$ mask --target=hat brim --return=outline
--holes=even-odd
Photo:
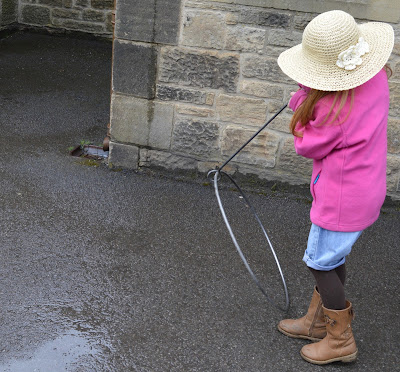
[[[305,55],[302,50],[302,44],[297,45],[281,53],[278,59],[278,64],[284,73],[296,82],[311,88],[326,91],[340,91],[352,89],[365,83],[378,73],[384,66],[390,57],[394,44],[394,33],[393,28],[389,24],[378,22],[369,22],[358,26],[361,34],[369,45],[370,51],[362,57],[363,61],[361,65],[352,70],[346,70],[339,67],[334,63],[326,64],[317,63]]]

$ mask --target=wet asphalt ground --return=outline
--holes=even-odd
[[[276,330],[276,325],[283,315],[269,304],[251,280],[234,248],[221,217],[212,188],[205,179],[184,177],[157,172],[138,172],[110,169],[106,165],[69,156],[67,149],[84,141],[101,144],[108,128],[111,65],[111,43],[106,41],[18,33],[0,41],[0,126],[1,130],[0,195],[0,371],[24,372],[93,371],[362,371],[394,371],[399,369],[399,250],[400,214],[399,203],[387,203],[377,223],[366,231],[357,243],[348,261],[347,295],[354,305],[356,316],[353,327],[359,350],[359,359],[353,364],[335,364],[324,367],[310,365],[301,359],[299,350],[307,341],[286,338]],[[300,316],[308,306],[313,286],[311,277],[301,260],[308,235],[310,198],[292,188],[272,190],[266,186],[255,188],[249,195],[268,231],[281,262],[291,297],[289,316]],[[282,288],[271,254],[264,249],[264,242],[242,199],[227,185],[220,193],[238,240],[265,288],[276,301],[283,302]]]

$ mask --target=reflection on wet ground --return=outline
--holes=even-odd
[[[0,370],[7,372],[31,372],[35,371],[46,372],[64,371],[80,364],[80,359],[84,358],[88,367],[87,362],[91,359],[96,360],[100,351],[95,339],[90,339],[87,335],[75,330],[70,330],[53,340],[47,341],[36,350],[32,352],[30,356],[26,359],[12,360],[0,365]]]

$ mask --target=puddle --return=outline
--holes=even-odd
[[[0,371],[9,372],[45,372],[66,371],[83,356],[94,356],[100,352],[87,338],[83,337],[82,333],[75,330],[69,330],[67,333],[53,340],[47,342],[33,352],[31,356],[21,359],[12,360],[0,365]]]
[[[98,146],[90,145],[79,145],[74,148],[74,149],[70,151],[70,155],[73,156],[77,157],[81,157],[98,160],[107,159],[109,154],[109,151],[104,151],[102,147]]]

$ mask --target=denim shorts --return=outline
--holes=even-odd
[[[312,224],[309,235],[307,247],[303,259],[307,266],[316,270],[325,271],[332,270],[346,262],[345,258],[351,251],[353,245],[361,235],[362,231],[352,232],[340,232],[327,230],[316,225]]]

